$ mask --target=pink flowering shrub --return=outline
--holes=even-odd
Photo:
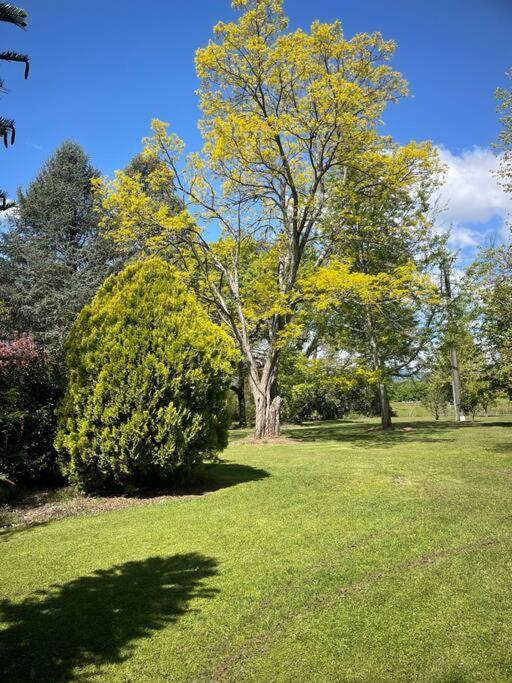
[[[0,339],[0,367],[6,367],[10,366],[19,367],[25,367],[38,358],[40,354],[37,350],[33,337],[29,334],[24,334],[12,339]]]
[[[0,337],[0,473],[16,483],[26,483],[55,478],[58,472],[53,444],[55,421],[55,408],[61,393],[57,368],[49,362],[47,355],[38,348],[32,336],[27,333],[8,339]]]

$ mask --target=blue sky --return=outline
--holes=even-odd
[[[196,83],[193,62],[195,49],[207,42],[215,22],[232,17],[229,0],[195,0],[180,3],[166,0],[109,2],[97,0],[17,0],[29,12],[29,29],[25,32],[8,25],[0,25],[1,49],[14,49],[31,55],[32,71],[29,81],[23,81],[20,65],[0,65],[9,93],[1,97],[1,114],[16,118],[18,138],[15,147],[1,151],[0,186],[13,193],[18,185],[25,186],[51,152],[65,139],[74,139],[81,143],[103,174],[125,165],[136,152],[153,116],[169,121],[191,150],[198,148]],[[399,141],[430,139],[443,148],[446,160],[453,165],[447,194],[460,192],[456,202],[465,210],[448,212],[445,218],[467,233],[458,246],[470,250],[485,232],[501,228],[507,200],[500,195],[488,170],[494,163],[489,147],[496,139],[499,128],[493,91],[497,85],[506,85],[505,71],[512,66],[512,0],[284,0],[293,26],[307,27],[315,17],[328,22],[340,17],[348,37],[359,31],[379,31],[399,44],[394,64],[409,79],[412,96],[387,112],[385,118],[388,129]],[[485,181],[484,193],[478,191]]]

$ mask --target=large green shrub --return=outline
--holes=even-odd
[[[226,396],[236,354],[231,339],[222,329],[211,322],[203,308],[183,282],[178,272],[159,258],[153,258],[130,266],[105,282],[89,305],[84,308],[73,327],[66,343],[67,389],[60,411],[57,447],[63,454],[63,468],[73,484],[83,490],[107,488],[128,488],[182,480],[205,458],[226,447],[228,422]]]

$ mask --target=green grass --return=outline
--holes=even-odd
[[[112,681],[445,681],[512,681],[512,422],[487,422],[457,426],[416,420],[411,431],[377,432],[367,420],[291,429],[288,434],[297,442],[260,446],[234,441],[225,454],[226,463],[210,468],[222,489],[199,498],[68,519],[26,529],[6,530],[0,538],[0,579],[3,626],[0,632],[0,680],[5,681],[85,680]]]

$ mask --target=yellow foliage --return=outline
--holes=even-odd
[[[428,276],[419,272],[413,262],[397,267],[391,272],[384,272],[374,275],[352,270],[353,264],[347,261],[333,259],[329,265],[318,269],[301,283],[306,297],[311,302],[317,310],[322,310],[345,301],[368,306],[378,309],[391,302],[403,302],[410,301],[413,297],[420,298],[425,302],[433,304],[438,302],[437,288]]]
[[[152,252],[167,248],[178,249],[183,262],[197,266],[196,285],[220,306],[222,319],[230,323],[237,338],[265,324],[275,349],[296,338],[303,326],[297,316],[298,302],[305,301],[320,309],[347,298],[378,307],[385,297],[395,299],[429,291],[429,284],[410,266],[402,266],[390,274],[370,275],[355,272],[353,263],[325,260],[321,268],[315,268],[315,257],[305,256],[317,248],[331,254],[342,230],[323,221],[331,197],[341,205],[337,223],[374,220],[362,210],[357,198],[382,191],[393,197],[413,192],[418,179],[438,173],[438,162],[431,145],[413,143],[400,148],[378,130],[385,107],[407,93],[406,80],[389,63],[396,46],[378,33],[345,37],[340,23],[313,22],[310,31],[289,31],[281,0],[232,0],[233,9],[241,11],[237,21],[217,23],[212,41],[196,53],[196,71],[201,82],[199,93],[203,117],[200,126],[204,141],[202,152],[189,155],[183,164],[184,143],[161,120],[152,121],[152,136],[144,140],[144,156],[157,163],[143,189],[140,179],[118,172],[112,182],[104,181],[96,187],[103,209],[102,227],[118,243]],[[176,215],[159,197],[166,187],[178,191],[183,199],[183,210]],[[221,235],[216,244],[206,243],[201,229],[209,223]]]

